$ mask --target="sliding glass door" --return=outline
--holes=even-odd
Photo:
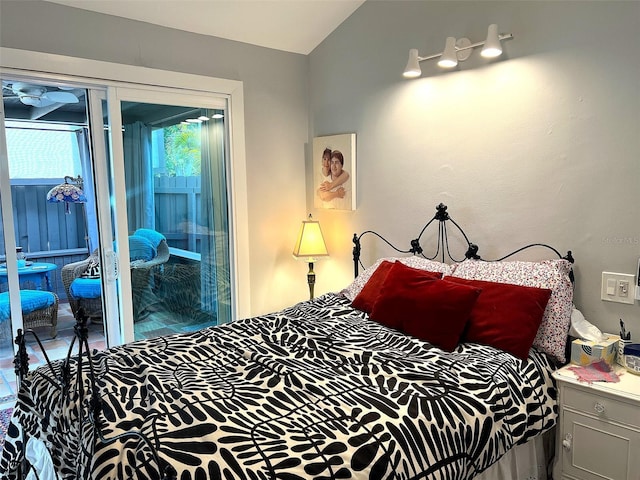
[[[120,265],[128,260],[128,272],[121,271],[125,285],[130,281],[130,286],[122,290],[131,294],[131,311],[125,314],[123,328],[126,338],[140,339],[190,331],[229,321],[231,317],[230,248],[227,168],[228,150],[225,99],[204,100],[200,97],[145,90],[118,89],[114,92],[118,100],[121,125],[114,127],[121,131],[122,159],[114,158],[114,170],[120,192],[115,192],[120,202],[120,226],[126,221],[126,235],[118,235],[119,245],[128,247],[128,259],[121,247]]]
[[[7,291],[13,268],[6,269],[5,239],[12,238],[37,268],[48,268],[28,277],[47,279],[46,288],[59,296],[61,307],[76,318],[83,314],[103,329],[109,345],[173,333],[185,332],[231,320],[231,285],[228,180],[227,98],[182,94],[164,89],[88,88],[52,86],[41,80],[6,79],[4,104],[11,106],[2,137],[9,139],[11,154],[4,164],[3,181],[16,200],[6,200],[12,229],[1,228],[0,291]],[[6,323],[10,351],[11,323],[8,317]],[[12,296],[12,303],[18,302],[18,294]]]
[[[51,360],[62,358],[67,354],[81,303],[72,299],[73,279],[85,275],[85,261],[94,252],[99,257],[97,206],[95,191],[94,161],[97,155],[104,159],[104,151],[97,152],[91,137],[88,116],[89,96],[105,96],[104,90],[92,90],[76,85],[59,83],[54,80],[7,76],[2,78],[3,98],[0,120],[0,140],[2,156],[0,161],[3,221],[0,225],[0,375],[0,401],[14,397],[16,380],[12,363],[14,347],[13,340],[18,329],[33,329],[44,345]],[[90,349],[103,349],[106,345],[102,297],[102,283],[98,277],[96,298],[91,301],[95,307],[89,327]],[[31,366],[44,363],[45,357],[30,334],[26,337]],[[102,121],[98,132],[103,135]]]
[[[39,284],[59,295],[58,315],[74,318],[72,300],[81,298],[83,313],[91,312],[91,326],[102,335],[100,348],[163,334],[189,331],[249,314],[248,240],[242,82],[153,70],[154,87],[142,85],[150,69],[0,48],[0,78],[3,88],[3,108],[0,112],[0,163],[1,183],[0,263],[7,264],[5,285],[10,301],[9,336],[24,326],[20,297],[24,272],[17,272],[16,246],[22,246],[30,263],[41,254],[53,255],[55,267]],[[57,131],[56,135],[67,135],[76,150],[67,157],[73,162],[57,166],[57,174],[50,178],[20,179],[21,173],[10,178],[5,141],[7,130],[4,118],[22,122],[16,128],[36,123],[32,131]],[[62,201],[50,203],[46,195],[51,188],[68,183],[84,190],[82,199],[61,195]],[[42,173],[55,163],[51,155],[25,163]],[[17,143],[40,146],[42,152],[61,142],[42,139]],[[83,287],[67,291],[65,277]],[[33,191],[33,201],[21,196],[23,187]],[[2,344],[11,355],[11,337]],[[72,265],[83,262],[70,276],[66,276]],[[11,198],[17,188],[20,209]],[[0,360],[12,368],[10,356]]]

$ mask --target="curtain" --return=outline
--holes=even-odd
[[[223,119],[212,119],[201,128],[201,173],[202,177],[201,198],[201,221],[206,228],[202,228],[201,249],[201,293],[202,309],[215,315],[218,324],[225,323],[231,320],[230,288],[229,235],[225,150],[225,129]]]
[[[151,127],[141,122],[135,122],[124,126],[123,143],[124,151],[125,177],[127,196],[127,205],[128,227],[131,233],[139,228],[155,229],[155,222],[153,188],[153,169],[151,153]]]
[[[90,254],[98,247],[98,227],[96,207],[93,168],[91,156],[90,152],[88,128],[87,127],[75,131],[77,140],[81,166],[83,182],[83,189],[88,202],[83,205],[84,224],[85,234],[87,237],[88,254]]]

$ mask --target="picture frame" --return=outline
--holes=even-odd
[[[314,137],[312,151],[313,158],[311,163],[313,170],[313,204],[315,208],[324,209],[345,210],[352,211],[356,209],[356,133],[351,133]]]

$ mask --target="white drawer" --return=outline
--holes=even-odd
[[[615,399],[607,396],[599,395],[568,386],[564,390],[563,406],[566,408],[571,408],[602,419],[618,422],[640,430],[640,408],[636,405]]]

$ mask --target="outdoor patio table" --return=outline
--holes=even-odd
[[[38,262],[34,262],[24,267],[18,268],[19,280],[21,289],[29,288],[31,289],[52,291],[49,273],[57,269],[57,265],[52,263]],[[0,291],[4,291],[8,290],[7,273],[6,263],[0,266]]]

